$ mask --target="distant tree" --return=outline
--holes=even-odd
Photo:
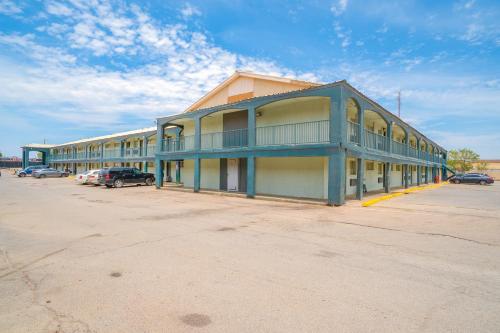
[[[1,151],[0,153],[0,157],[3,157],[3,155]]]
[[[481,156],[472,150],[467,148],[456,150],[450,150],[448,154],[448,162],[449,166],[459,172],[467,172],[473,169],[473,162],[477,162]]]
[[[481,173],[485,173],[488,169],[488,163],[484,162],[479,162],[481,163],[478,163],[476,167],[477,171]]]
[[[42,152],[37,152],[37,159],[42,159],[43,155]]]

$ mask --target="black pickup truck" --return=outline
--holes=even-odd
[[[154,184],[155,178],[153,173],[147,173],[143,172],[136,168],[124,167],[113,167],[102,169],[99,174],[99,184],[104,185],[107,187],[111,187],[120,188],[126,185],[140,185],[144,184],[150,186]]]

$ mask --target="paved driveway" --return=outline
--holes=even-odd
[[[0,181],[0,332],[361,332],[449,332],[494,332],[500,328],[500,186],[447,185],[437,189],[416,192],[363,209],[356,200],[338,208],[178,192],[142,187],[115,189],[74,185],[70,179],[19,179],[4,174]]]

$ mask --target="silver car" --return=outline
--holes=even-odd
[[[36,178],[58,177],[68,177],[69,173],[51,168],[44,168],[46,169],[42,169],[33,171],[32,176]]]

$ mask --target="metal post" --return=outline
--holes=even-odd
[[[384,189],[385,193],[389,193],[390,192],[391,184],[391,163],[385,163],[384,177]]]
[[[248,157],[247,160],[247,197],[250,198],[254,198],[255,196],[255,157]]]
[[[162,187],[163,187],[163,162],[158,156],[155,160],[155,178],[156,188],[159,189]]]
[[[180,161],[176,161],[176,184],[180,184],[181,180],[181,163]]]
[[[365,160],[362,158],[357,158],[357,173],[356,194],[356,199],[361,200],[363,199],[364,191],[364,178]]]
[[[248,108],[248,119],[247,136],[248,136],[247,140],[248,148],[253,148],[256,144],[256,114],[255,109],[253,106]]]
[[[200,188],[200,160],[199,158],[195,158],[194,161],[194,192],[199,192]]]
[[[408,164],[404,164],[403,166],[404,172],[404,188],[408,188],[409,186],[409,177],[408,179],[409,174],[408,170],[409,166]]]
[[[339,206],[345,204],[345,177],[346,167],[345,163],[346,157],[344,149],[332,154],[328,156],[328,206]]]

